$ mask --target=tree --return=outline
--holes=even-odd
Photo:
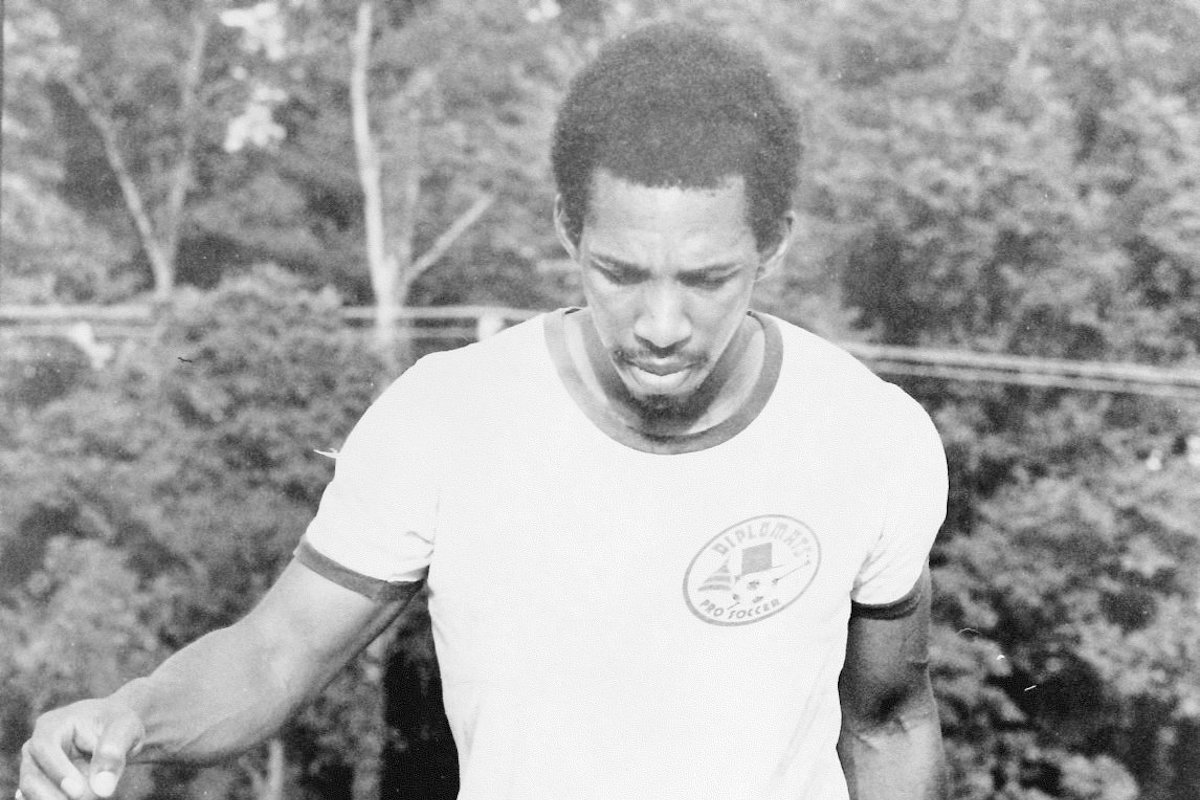
[[[819,166],[804,202],[826,224],[827,250],[840,258],[843,298],[857,309],[865,333],[891,343],[951,345],[981,350],[1088,359],[1126,359],[1162,365],[1195,362],[1196,223],[1191,176],[1198,165],[1194,90],[1187,81],[1199,65],[1186,41],[1200,20],[1183,4],[1088,9],[1050,0],[1000,6],[941,1],[894,6],[864,1],[829,7],[832,35],[816,50],[827,112],[809,151]],[[1197,623],[1195,582],[1176,578],[1196,570],[1194,478],[1184,443],[1197,427],[1195,410],[1162,401],[1001,387],[949,386],[914,380],[905,383],[935,414],[947,444],[952,476],[951,516],[934,555],[938,622],[937,681],[959,793],[966,797],[1182,797],[1194,726],[1194,680],[1186,675]],[[1173,750],[1162,731],[1187,744]]]
[[[194,187],[199,153],[213,134],[220,93],[228,88],[212,59],[219,4],[202,0],[176,5],[146,0],[131,0],[101,9],[72,3],[44,2],[34,9],[18,3],[17,24],[36,22],[34,30],[17,28],[18,40],[44,62],[40,88],[52,97],[62,91],[59,106],[82,113],[97,140],[108,171],[99,177],[115,182],[124,211],[151,270],[155,300],[162,301],[170,296],[176,281],[176,263],[184,231],[188,198]]]
[[[120,263],[128,256],[108,232],[79,209],[67,204],[58,193],[64,179],[65,147],[46,132],[53,129],[54,106],[41,88],[58,63],[69,56],[52,13],[22,0],[8,4],[5,29],[5,77],[3,143],[4,160],[0,173],[0,240],[4,257],[0,269],[0,302],[16,304],[104,299],[125,290],[128,279],[117,274]]]
[[[355,147],[364,199],[364,229],[366,236],[368,265],[376,302],[376,340],[381,352],[388,353],[393,348],[396,307],[405,305],[412,283],[438,260],[491,205],[495,197],[484,193],[446,229],[420,258],[414,260],[413,239],[422,173],[418,155],[421,122],[420,97],[436,78],[427,66],[420,70],[387,100],[388,151],[383,160],[369,121],[369,75],[371,67],[371,42],[374,32],[374,3],[364,0],[358,6],[355,31],[352,40],[352,64],[350,90]],[[393,168],[385,176],[384,163]]]
[[[17,646],[0,653],[0,672],[7,676],[0,715],[21,721],[14,736],[26,730],[32,714],[48,705],[105,688],[80,681],[88,675],[115,683],[215,627],[232,623],[248,610],[287,561],[331,474],[331,461],[314,451],[335,447],[374,396],[379,363],[355,332],[343,329],[338,300],[332,293],[304,293],[294,280],[274,269],[226,283],[217,293],[181,292],[163,316],[152,345],[128,355],[118,368],[94,374],[73,392],[34,411],[1,454],[0,562],[8,579],[0,603],[12,609],[0,617]],[[261,765],[253,756],[225,770],[231,785],[250,793],[257,775],[264,793],[283,776],[293,785],[320,778],[280,761],[281,752],[314,753],[313,764],[341,765],[357,748],[353,730],[331,731],[331,719],[356,720],[378,710],[356,704],[358,695],[337,691],[315,722],[288,726]],[[43,681],[56,658],[79,670],[58,682]],[[112,573],[99,581],[92,569]],[[181,784],[199,777],[185,772]]]
[[[463,0],[382,6],[365,3],[338,3],[317,14],[304,7],[273,6],[271,19],[285,28],[285,55],[273,64],[261,54],[245,60],[245,69],[283,94],[272,113],[287,135],[262,152],[248,146],[237,157],[261,170],[250,183],[231,170],[221,198],[242,195],[259,210],[272,201],[254,186],[269,172],[272,196],[294,195],[296,204],[307,207],[306,234],[290,239],[315,248],[303,270],[335,283],[351,301],[383,303],[379,319],[390,341],[389,310],[411,303],[488,302],[541,305],[551,301],[533,266],[558,249],[548,217],[552,196],[547,155],[554,103],[579,52],[572,39],[558,36],[552,23],[530,22],[520,2],[482,4]],[[212,235],[238,236],[242,227],[227,210],[207,221],[214,204],[204,201],[200,213]],[[295,255],[277,250],[260,254],[294,264]]]

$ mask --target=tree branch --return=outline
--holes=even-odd
[[[164,240],[164,249],[169,260],[173,263],[177,254],[184,208],[193,173],[193,157],[199,127],[196,115],[196,108],[204,71],[205,54],[213,17],[203,7],[193,19],[193,37],[188,57],[181,76],[180,85],[180,115],[182,130],[178,160],[168,195],[166,210],[163,216]]]
[[[156,294],[160,296],[169,291],[173,268],[166,256],[140,191],[133,179],[120,148],[114,124],[78,77],[71,75],[60,78],[62,83],[76,102],[84,111],[98,132],[110,167],[116,178],[128,211],[151,264],[155,279]]]
[[[413,263],[409,277],[414,279],[439,261],[456,241],[475,223],[494,202],[495,198],[492,194],[485,194],[476,200],[474,204],[459,216],[437,239],[425,253]]]

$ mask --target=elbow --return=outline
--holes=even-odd
[[[904,683],[881,687],[875,687],[862,691],[843,691],[842,702],[842,726],[844,730],[857,733],[876,733],[903,734],[938,722],[938,713],[927,669],[922,669]]]

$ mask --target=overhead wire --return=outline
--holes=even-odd
[[[973,383],[986,383],[1136,395],[1200,402],[1200,368],[1174,366],[1164,367],[1125,362],[1083,361],[1043,358],[1013,354],[890,345],[853,341],[835,342],[881,375]],[[28,307],[0,307],[0,329],[10,334],[35,338],[61,336],[71,327],[85,322],[93,327],[98,338],[130,338],[148,333],[154,318],[153,310],[147,306],[88,307],[36,306]],[[435,339],[469,339],[486,327],[479,324],[483,319],[499,321],[499,327],[525,320],[540,312],[532,310],[475,305],[399,309],[396,322],[419,330],[419,336]],[[365,324],[374,318],[373,308],[345,308],[342,313],[348,324]]]

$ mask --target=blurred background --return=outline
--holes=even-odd
[[[935,675],[956,799],[1195,800],[1200,797],[1200,43],[1200,6],[1190,0],[744,0],[264,0],[6,0],[0,276],[0,794],[12,795],[20,746],[38,712],[63,702],[111,690],[209,629],[240,617],[286,563],[333,469],[327,456],[381,388],[423,352],[461,345],[537,312],[582,299],[552,231],[548,142],[556,105],[570,77],[607,38],[654,19],[692,19],[763,49],[804,117],[805,145],[797,240],[785,269],[762,286],[758,306],[840,342],[916,396],[934,416],[947,446],[951,473],[950,514],[935,549]],[[350,800],[454,798],[456,766],[422,604],[274,739],[243,758],[206,768],[142,767],[132,771],[125,797]]]

